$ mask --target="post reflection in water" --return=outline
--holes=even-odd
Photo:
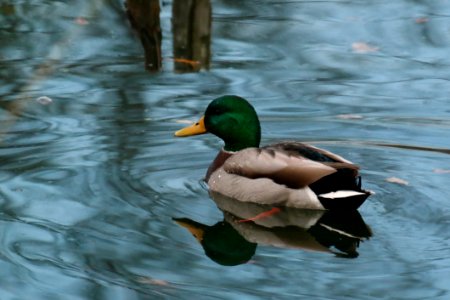
[[[211,197],[224,215],[224,219],[211,226],[186,218],[174,218],[177,224],[187,229],[203,247],[206,255],[216,263],[230,266],[242,264],[248,262],[255,253],[258,244],[284,248],[291,248],[331,253],[339,257],[354,258],[358,257],[357,249],[362,241],[369,239],[373,235],[371,230],[357,210],[350,211],[332,210],[326,211],[294,209],[285,207],[278,209],[272,214],[266,214],[272,207],[238,201],[216,193],[210,193]]]
[[[175,71],[182,72],[198,71],[202,68],[209,69],[210,59],[211,25],[211,7],[210,0],[174,0],[172,8],[173,50],[174,51]]]
[[[172,7],[173,52],[174,67],[177,72],[196,72],[202,69],[209,69],[210,61],[211,25],[211,7],[210,0],[174,0]],[[145,56],[145,68],[150,71],[157,71],[161,69],[162,65],[161,43],[162,37],[160,22],[160,7],[159,0],[142,1],[136,0],[126,0],[127,13],[130,23],[138,35],[144,48]]]

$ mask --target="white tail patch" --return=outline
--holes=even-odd
[[[319,196],[324,198],[333,199],[347,198],[360,195],[364,195],[364,193],[350,190],[341,190],[339,191],[326,193],[324,194],[320,194]]]

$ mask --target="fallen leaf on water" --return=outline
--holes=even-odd
[[[150,278],[144,277],[142,277],[138,279],[139,282],[145,284],[150,284],[160,286],[168,286],[170,285],[168,281],[160,279]]]
[[[392,183],[394,183],[402,185],[409,185],[409,183],[405,180],[395,177],[390,177],[385,179],[387,180],[385,181]]]
[[[193,124],[194,122],[190,120],[184,119],[179,119],[174,121],[177,123],[184,124]]]
[[[433,172],[439,174],[450,174],[450,169],[434,169]]]
[[[427,22],[430,20],[426,17],[418,17],[420,18],[416,18],[415,21],[417,24],[422,24]]]
[[[376,47],[363,42],[356,42],[351,45],[353,51],[357,53],[364,53],[377,52],[379,49],[379,47]]]
[[[198,65],[199,64],[201,63],[198,61],[191,60],[182,58],[174,58],[174,60],[175,62],[184,63],[194,66]]]
[[[89,24],[89,21],[86,19],[82,17],[78,17],[76,18],[75,18],[74,22],[79,25],[84,26]]]
[[[363,116],[355,114],[341,114],[336,116],[338,117],[336,118],[343,119],[351,119],[356,120],[363,119]]]
[[[50,105],[53,101],[52,99],[46,96],[41,96],[36,99],[36,102],[40,103],[38,104],[46,105]]]

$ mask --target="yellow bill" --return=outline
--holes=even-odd
[[[199,121],[194,124],[181,129],[175,132],[175,136],[180,137],[182,137],[196,135],[207,133],[207,131],[204,124],[204,116],[200,118]]]
[[[185,228],[196,238],[198,242],[202,242],[205,232],[206,226],[202,224],[186,219],[175,219],[176,223],[181,226]]]

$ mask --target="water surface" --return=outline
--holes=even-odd
[[[180,74],[173,69],[171,18],[171,2],[163,2],[161,14],[163,70],[151,73],[144,71],[142,49],[126,18],[121,1],[96,1],[74,4],[61,1],[8,1],[0,5],[0,224],[0,250],[1,299],[193,299],[289,299],[300,296],[316,299],[449,299],[450,245],[450,161],[449,54],[450,6],[448,1],[413,2],[397,1],[213,1],[210,71]],[[260,244],[249,262],[231,267],[218,264],[205,255],[202,246],[172,218],[188,218],[211,226],[225,218],[200,181],[222,142],[210,135],[177,140],[172,133],[184,125],[179,120],[196,120],[213,97],[234,93],[249,99],[260,115],[264,144],[283,139],[300,139],[342,155],[361,166],[364,186],[376,192],[360,209],[361,216],[374,232],[372,237],[359,245],[357,259],[346,259],[333,254]],[[35,101],[43,95],[52,98],[51,104]]]

